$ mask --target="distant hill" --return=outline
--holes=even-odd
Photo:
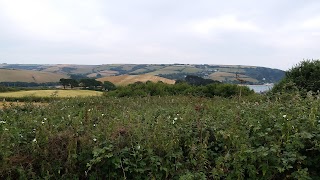
[[[145,74],[143,75],[127,75],[113,76],[105,77],[97,79],[97,80],[102,82],[107,81],[109,81],[116,85],[123,85],[132,84],[136,82],[145,82],[149,81],[156,82],[161,81],[168,84],[174,84],[175,82],[176,81],[172,80],[156,76],[151,75],[147,75]]]
[[[183,79],[188,75],[195,75],[204,78],[221,81],[227,83],[238,83],[235,78],[236,74],[250,84],[276,83],[284,77],[285,73],[284,71],[277,69],[273,69],[265,67],[234,65],[222,65],[200,64],[114,64],[92,65],[82,65],[66,64],[48,65],[26,64],[0,64],[0,68],[22,70],[30,70],[34,71],[58,74],[63,74],[68,76],[75,75],[82,77],[98,78],[123,75],[154,75],[173,80]]]
[[[26,70],[20,70],[4,69],[0,69],[0,82],[33,82],[37,83],[54,82],[58,82],[60,78],[68,78],[68,76],[64,74],[51,73],[47,72],[38,71]]]

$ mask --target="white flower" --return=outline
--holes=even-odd
[[[44,120],[47,120],[47,118],[44,118]]]
[[[96,142],[98,140],[95,138],[93,138],[93,141]]]
[[[94,127],[96,127],[96,124],[93,124]]]
[[[88,109],[88,112],[92,111],[90,110],[92,109]]]
[[[5,124],[7,122],[4,121],[0,121],[0,124]]]
[[[174,118],[175,122],[178,118],[176,117]]]
[[[102,114],[103,117],[105,114]]]
[[[41,123],[44,124],[46,122],[42,121]]]
[[[286,118],[287,116],[288,115],[283,115],[283,118]]]
[[[72,115],[68,115],[68,118],[72,117],[70,116]]]
[[[8,131],[10,129],[4,128],[5,131]]]
[[[139,144],[136,148],[138,151],[140,149],[140,145]]]
[[[37,142],[36,138],[35,138],[31,141],[33,142]]]
[[[172,124],[175,124],[175,120],[174,121],[173,119]]]

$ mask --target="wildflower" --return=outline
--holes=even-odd
[[[176,117],[174,118],[175,122],[178,118]]]
[[[21,134],[20,133],[20,137],[23,138],[23,135]]]
[[[42,121],[41,123],[44,124],[46,122]]]
[[[139,144],[137,147],[136,145],[136,149],[139,150],[141,148]]]
[[[32,142],[36,143],[37,141],[35,137],[32,141]]]
[[[44,120],[47,120],[47,118],[44,118]]]
[[[93,141],[96,142],[98,140],[95,138],[93,138]]]
[[[5,124],[7,122],[4,121],[0,121],[0,124]]]
[[[90,110],[92,109],[88,109],[88,112],[92,111]]]
[[[68,118],[72,117],[70,116],[72,115],[68,115]]]
[[[287,116],[288,115],[283,115],[283,118],[286,118]]]
[[[105,114],[102,114],[103,117]]]
[[[5,131],[8,131],[10,129],[4,128]]]

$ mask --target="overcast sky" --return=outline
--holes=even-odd
[[[216,0],[95,0],[0,0],[0,63],[53,64],[99,64],[122,63],[146,63],[150,64],[171,63],[251,65],[278,68],[286,70],[303,59],[320,59],[320,0],[230,0],[226,1]]]

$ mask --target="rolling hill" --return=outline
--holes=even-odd
[[[195,75],[204,78],[216,80],[227,83],[239,83],[235,80],[236,74],[237,74],[249,83],[253,84],[276,83],[284,77],[285,72],[281,70],[264,67],[237,65],[224,65],[202,64],[113,64],[91,65],[60,64],[53,65],[40,64],[0,64],[0,68],[15,70],[15,75],[11,76],[5,75],[6,73],[0,71],[0,81],[9,80],[14,82],[23,80],[29,82],[36,82],[53,81],[55,82],[61,78],[73,75],[78,75],[78,77],[85,77],[98,79],[104,77],[124,75],[147,75],[149,76],[154,75],[173,80],[183,79],[187,75]],[[30,71],[33,73],[40,72],[45,73],[40,76],[34,75],[30,75]],[[145,76],[134,76],[134,79],[147,77]],[[28,71],[16,71],[18,70],[30,70]],[[25,77],[28,80],[24,80]],[[144,79],[139,80],[143,81]]]
[[[0,82],[33,82],[38,83],[53,82],[57,82],[62,78],[68,78],[68,76],[64,74],[51,73],[47,72],[38,71],[30,70],[22,70],[4,69],[0,69]]]
[[[175,82],[176,81],[172,80],[156,76],[150,75],[146,75],[146,74],[144,75],[127,75],[113,76],[105,77],[97,79],[97,80],[103,82],[105,81],[109,81],[116,85],[124,85],[131,84],[137,82],[145,82],[149,81],[156,82],[161,81],[168,84],[174,84]]]

